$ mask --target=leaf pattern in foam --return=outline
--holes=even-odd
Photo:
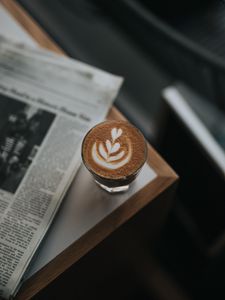
[[[99,148],[99,152],[104,159],[107,160],[108,155],[107,154],[103,145],[101,144],[103,143],[100,143]]]
[[[120,159],[124,156],[125,152],[126,151],[122,151],[117,154],[117,155],[109,157],[108,160],[108,162],[111,162],[116,161]]]
[[[109,155],[111,153],[112,145],[110,141],[111,140],[106,140],[106,147]]]
[[[118,142],[114,144],[111,150],[111,153],[117,152],[120,148],[120,144]]]
[[[114,128],[111,130],[111,134],[113,142],[122,135],[122,129],[121,128],[117,129],[118,128]]]

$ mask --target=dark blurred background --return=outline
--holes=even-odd
[[[225,157],[224,153],[225,143],[225,2],[221,0],[182,1],[174,0],[169,1],[125,0],[18,0],[24,7],[43,27],[54,40],[72,57],[108,71],[125,77],[125,83],[115,104],[131,122],[140,128],[148,139],[180,176],[180,181],[174,201],[159,231],[152,233],[151,218],[153,209],[150,205],[103,242],[36,297],[34,299],[60,299],[64,297],[71,299],[146,299],[160,300],[205,299],[225,299]]]

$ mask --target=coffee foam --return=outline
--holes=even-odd
[[[146,158],[146,144],[143,136],[138,129],[126,122],[122,121],[106,121],[98,125],[91,129],[84,139],[82,147],[82,155],[85,164],[90,171],[105,178],[119,179],[124,178],[135,173],[143,164]]]

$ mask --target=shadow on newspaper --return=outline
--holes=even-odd
[[[4,190],[11,193],[15,193],[18,187],[25,175],[30,165],[37,153],[39,148],[45,137],[55,117],[55,114],[28,104],[0,94],[0,189]]]

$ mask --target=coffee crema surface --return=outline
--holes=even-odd
[[[146,160],[147,150],[146,142],[142,134],[136,127],[125,121],[105,121],[95,126],[88,132],[83,141],[82,148],[82,157],[85,165],[91,172],[99,176],[109,179],[122,179],[128,177],[137,173],[137,172],[143,165]]]

